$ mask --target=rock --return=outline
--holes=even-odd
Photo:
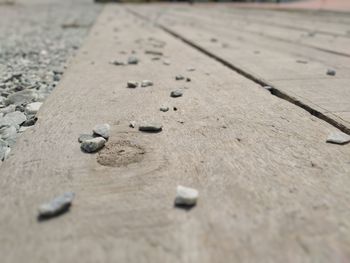
[[[116,60],[114,60],[110,62],[110,64],[118,66],[121,65],[125,65],[125,62],[120,61]]]
[[[186,82],[190,82],[191,80],[192,79],[187,77],[186,80]]]
[[[133,56],[130,56],[128,59],[128,64],[134,64],[135,65],[139,63],[139,59]]]
[[[43,103],[41,102],[32,102],[34,103],[27,104],[27,107],[26,105],[25,110],[26,114],[33,115],[35,115],[39,110]]]
[[[16,109],[16,105],[10,105],[6,107],[1,109],[0,110],[1,113],[6,114],[12,112],[14,112]]]
[[[15,144],[17,136],[17,130],[15,126],[5,126],[1,128],[0,129],[0,139],[5,140],[8,145],[8,146],[12,147]]]
[[[188,70],[186,71],[191,71],[189,72],[194,71],[195,71],[195,68],[194,67],[190,67],[186,69]]]
[[[153,82],[149,80],[143,80],[141,83],[141,87],[144,87],[153,86]]]
[[[138,82],[134,81],[128,81],[127,83],[127,87],[130,88],[134,88],[138,87]]]
[[[27,127],[29,126],[32,126],[36,123],[38,119],[35,115],[31,115],[30,117],[30,114],[27,118],[27,120],[21,125]]]
[[[350,136],[342,132],[334,132],[330,133],[326,141],[326,142],[331,143],[338,144],[342,145],[350,142]]]
[[[81,143],[81,149],[86,152],[91,153],[95,152],[103,148],[106,142],[106,140],[102,137],[98,137],[88,140],[86,140]]]
[[[0,118],[0,127],[7,126],[18,126],[25,122],[27,119],[27,117],[21,112],[17,111],[6,114],[1,120]]]
[[[4,161],[8,155],[9,153],[9,149],[10,149],[8,145],[4,140],[0,139],[0,161]]]
[[[93,133],[96,135],[102,136],[103,138],[108,139],[110,135],[110,125],[106,123],[102,124],[97,124],[93,129]]]
[[[67,211],[71,205],[75,196],[76,195],[72,192],[65,192],[65,193],[61,195],[56,197],[49,202],[41,205],[38,210],[39,214],[39,218],[49,218],[55,216],[56,216]]]
[[[172,91],[170,95],[170,96],[174,98],[183,96],[183,92],[180,90],[174,90],[176,91]]]
[[[129,126],[129,127],[134,128],[136,127],[136,122],[134,121],[130,121]]]
[[[92,136],[94,135],[88,134],[81,134],[80,136],[79,134],[78,141],[80,143],[84,142],[82,141],[90,140],[96,137]]]
[[[164,60],[163,63],[165,65],[171,65],[171,62],[168,60]]]
[[[180,185],[178,186],[177,187],[176,192],[175,205],[180,206],[192,206],[196,205],[198,198],[199,194],[197,190],[192,188],[186,187]]]
[[[328,69],[327,71],[327,75],[334,76],[336,75],[336,71],[333,69]]]
[[[175,75],[175,80],[183,80],[185,77],[181,75],[177,75],[176,77]]]
[[[143,124],[139,126],[139,130],[145,132],[158,132],[162,131],[162,125],[157,123],[146,123],[144,124]]]
[[[32,101],[36,100],[38,96],[37,95],[33,90],[23,90],[9,95],[5,101],[5,104],[8,105],[13,104],[18,105],[31,103]]]
[[[158,51],[151,50],[147,50],[146,49],[145,54],[149,54],[157,56],[161,56],[164,54],[162,52]]]
[[[169,109],[169,107],[163,106],[161,108],[160,106],[160,111],[165,112],[167,112]]]

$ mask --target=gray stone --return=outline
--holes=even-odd
[[[160,106],[160,111],[165,112],[167,112],[169,109],[170,108],[166,106],[162,106],[161,108]]]
[[[5,101],[6,106],[7,105],[14,104],[16,105],[27,104],[37,99],[38,96],[37,96],[36,92],[35,92],[31,90],[23,90],[9,95]]]
[[[8,151],[9,147],[7,143],[8,142],[3,141],[5,140],[0,139],[0,161],[4,161],[7,155],[8,155]]]
[[[141,83],[141,87],[144,87],[153,86],[153,82],[149,80],[143,80]]]
[[[41,102],[34,102],[26,105],[25,110],[26,114],[35,115],[39,110],[43,103]]]
[[[0,139],[1,139],[7,142],[8,146],[12,147],[15,144],[17,136],[17,131],[15,126],[5,126],[1,128],[0,129]]]
[[[127,83],[127,87],[130,88],[135,88],[139,86],[137,85],[139,85],[137,81],[128,81]]]
[[[27,119],[27,117],[21,112],[17,111],[6,114],[3,118],[0,119],[0,127],[7,126],[18,126],[25,122]]]
[[[176,91],[172,91],[170,95],[170,96],[174,98],[183,96],[183,92],[180,90],[174,90]]]
[[[334,76],[336,75],[336,71],[333,69],[328,69],[327,71],[327,75]]]
[[[344,133],[339,131],[340,132],[336,131],[338,132],[334,132],[330,133],[326,141],[326,142],[330,143],[339,144],[341,145],[346,144],[350,142],[350,136]]]
[[[94,126],[96,127],[93,128],[93,133],[96,135],[102,136],[103,138],[108,139],[110,135],[110,125],[106,123],[102,124],[98,124]]]
[[[26,127],[30,126],[33,126],[36,122],[38,119],[35,115],[28,115],[27,118],[27,120],[21,125]]]
[[[79,134],[78,141],[80,143],[84,142],[82,141],[90,140],[96,137],[92,136],[94,135],[88,134],[81,134],[80,136]]]
[[[16,109],[16,105],[10,105],[6,107],[1,109],[0,110],[1,113],[6,114],[12,112],[14,112]]]
[[[81,143],[81,149],[86,152],[91,153],[95,152],[103,148],[106,142],[106,140],[102,137],[98,137],[88,140],[86,140]]]
[[[198,198],[199,194],[197,190],[192,188],[186,187],[180,185],[178,186],[177,187],[176,192],[175,205],[180,206],[192,206],[196,205]]]
[[[110,62],[110,64],[118,66],[121,65],[125,65],[125,62],[117,60],[114,60]]]
[[[162,125],[158,123],[145,123],[139,126],[139,130],[145,132],[158,132],[162,131]]]
[[[181,75],[177,75],[176,77],[175,75],[175,80],[181,80],[185,79],[185,77]]]
[[[61,195],[56,197],[47,203],[40,205],[39,209],[38,210],[39,214],[39,218],[53,217],[67,211],[71,205],[75,196],[76,195],[72,192],[65,192],[65,193]]]
[[[139,63],[139,59],[133,56],[130,56],[128,59],[128,64],[134,64],[135,65]]]

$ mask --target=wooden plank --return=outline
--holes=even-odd
[[[20,138],[10,158],[1,166],[0,187],[0,246],[1,262],[234,262],[256,262],[262,260],[269,262],[329,262],[335,259],[347,261],[350,256],[350,239],[346,229],[350,223],[348,214],[350,204],[349,147],[326,144],[325,139],[334,128],[297,107],[270,94],[256,84],[171,36],[126,12],[119,5],[107,5],[91,32],[90,36],[70,66],[62,81],[40,110],[38,124]],[[98,154],[83,154],[76,139],[81,132],[89,132],[92,126],[107,121],[112,127],[111,137],[106,146],[116,152],[112,159],[121,160],[122,166],[103,166],[97,162]],[[73,190],[77,195],[70,213],[40,224],[36,219],[36,209],[39,204],[66,190]],[[195,187],[201,192],[197,207],[187,211],[173,207],[175,187],[179,184]],[[157,134],[144,134],[128,127],[129,120],[156,120],[164,124],[164,130]],[[156,49],[150,37],[166,43],[162,51],[171,64],[167,66],[143,52],[147,49]],[[137,66],[114,66],[107,63],[113,59],[126,59],[133,49],[140,62]],[[154,87],[131,89],[125,87],[127,80],[151,79],[155,83]],[[170,91],[186,86],[184,97],[176,99],[169,98]],[[178,73],[192,78],[191,83],[176,82],[174,78]],[[161,113],[158,107],[164,103],[179,110]],[[135,145],[146,151],[141,157],[136,154]],[[133,147],[122,147],[124,141],[130,141]],[[185,70],[191,66],[197,69],[192,72]],[[124,150],[128,155],[117,155]]]
[[[245,34],[244,30],[240,31],[232,31],[231,27],[225,27],[226,20],[216,21],[217,25],[221,22],[221,26],[217,26],[206,19],[201,19],[190,15],[190,7],[188,11],[188,16],[173,15],[173,11],[165,8],[159,10],[146,7],[143,12],[149,11],[149,15],[159,23],[220,58],[288,94],[322,114],[350,132],[349,121],[336,116],[337,112],[348,111],[350,95],[347,91],[350,73],[350,59],[343,57],[323,52],[316,52],[311,49],[302,49],[295,45],[286,45],[249,34]],[[337,76],[326,76],[327,68],[333,68],[337,70]],[[304,60],[308,64],[297,63]],[[211,41],[214,37],[215,42]]]

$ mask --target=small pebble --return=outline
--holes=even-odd
[[[39,218],[48,218],[56,216],[67,211],[71,205],[75,196],[76,195],[72,192],[65,192],[65,193],[61,195],[56,197],[49,202],[41,205],[38,210],[39,214]]]
[[[174,90],[176,91],[172,91],[170,95],[170,96],[174,98],[183,96],[183,92],[180,90]]]
[[[177,187],[176,192],[175,205],[180,206],[192,206],[196,205],[198,198],[198,196],[199,194],[197,190],[192,188],[186,187],[180,185],[178,186]]]
[[[190,82],[191,80],[191,78],[186,78],[186,82]]]
[[[128,64],[134,64],[135,65],[139,63],[139,59],[133,56],[130,56],[128,59]]]
[[[184,78],[185,77],[181,75],[177,75],[176,77],[175,75],[175,80],[183,80]]]
[[[138,87],[138,82],[136,81],[128,81],[127,83],[127,87],[130,88],[134,88]]]
[[[90,134],[81,134],[78,138],[78,142],[81,143],[84,141],[94,139],[92,138],[96,138],[92,135]]]
[[[169,107],[163,106],[161,108],[160,106],[160,111],[165,112],[167,112],[169,109]]]
[[[327,71],[327,75],[334,76],[336,75],[336,71],[333,69],[328,69]]]
[[[144,87],[153,86],[153,82],[149,80],[143,80],[141,83],[141,87]]]
[[[35,102],[28,104],[25,108],[26,115],[27,114],[32,115],[35,115],[39,110],[43,103],[41,102]]]
[[[168,60],[164,60],[163,63],[165,65],[171,65],[171,62]]]
[[[93,129],[93,133],[96,135],[102,136],[103,138],[108,139],[110,135],[110,125],[106,123],[102,124],[97,124]]]
[[[191,67],[187,68],[187,71],[195,71],[195,68],[194,67]]]
[[[95,152],[103,148],[106,142],[106,140],[102,137],[98,137],[88,140],[86,140],[81,143],[81,149],[86,152],[91,153]]]
[[[149,123],[147,124],[143,124],[139,126],[139,130],[145,132],[158,132],[162,131],[162,125],[157,123]]]
[[[326,142],[330,143],[339,144],[341,145],[346,144],[350,142],[350,136],[342,132],[333,132],[331,133],[330,133],[326,141]]]
[[[134,128],[136,127],[136,122],[134,121],[130,121],[129,123],[129,127]]]
[[[146,49],[145,54],[149,54],[157,56],[161,56],[164,54],[162,52],[158,51],[151,50],[147,50]]]
[[[110,63],[117,66],[121,65],[125,65],[125,62],[120,61],[116,60],[112,61]]]

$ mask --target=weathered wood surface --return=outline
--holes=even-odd
[[[275,87],[288,95],[319,112],[349,133],[350,129],[350,120],[345,113],[350,112],[350,95],[348,85],[350,78],[350,58],[346,56],[350,50],[350,42],[345,45],[343,41],[350,41],[349,37],[345,36],[341,38],[323,34],[317,34],[312,37],[305,37],[317,45],[306,45],[304,39],[293,36],[293,32],[298,30],[274,26],[274,30],[263,31],[259,22],[246,21],[243,16],[241,20],[231,16],[222,15],[214,8],[195,8],[183,6],[174,7],[164,6],[147,6],[139,8],[139,14],[148,16],[155,22],[212,54],[270,85]],[[337,72],[337,76],[327,76],[326,72],[328,68],[334,68]],[[242,8],[240,11],[243,15],[251,11]],[[256,28],[254,32],[242,25],[247,24],[252,28]],[[306,24],[308,19],[307,13],[300,13],[305,15],[303,19]],[[325,42],[323,38],[332,38],[332,43]],[[277,32],[278,38],[271,37],[272,32]],[[317,48],[328,43],[328,49],[325,45],[323,50]],[[350,24],[348,20],[344,20],[342,23]],[[298,62],[305,60],[306,64]],[[300,34],[306,33],[300,30]],[[346,55],[340,55],[343,51]],[[331,51],[338,53],[334,55]]]
[[[325,144],[325,138],[335,128],[311,115],[297,106],[273,96],[263,88],[159,29],[132,15],[117,5],[107,5],[93,29],[88,39],[70,66],[61,83],[41,108],[37,125],[20,138],[11,157],[0,167],[0,248],[1,262],[202,262],[346,262],[350,260],[350,190],[350,147]],[[95,123],[111,123],[112,131],[107,148],[115,152],[114,159],[125,165],[120,167],[102,166],[96,161],[99,155],[81,153],[77,138],[80,133],[89,132]],[[70,212],[55,219],[39,223],[36,218],[38,205],[69,189],[77,194]],[[179,184],[194,187],[200,191],[200,200],[196,207],[188,211],[174,208],[175,187]],[[128,127],[130,120],[155,120],[164,124],[164,130],[157,134],[144,134]],[[167,66],[143,52],[163,42],[167,43],[161,51],[172,64]],[[114,59],[126,59],[133,49],[141,60],[138,66],[113,66],[108,63]],[[154,87],[126,89],[126,81],[148,79],[155,82]],[[169,97],[170,91],[184,87],[184,97],[175,99]],[[193,81],[187,83],[174,80],[177,73],[190,77]],[[159,107],[164,104],[177,107],[178,111],[160,112]],[[194,72],[185,71],[189,67],[196,67]],[[128,147],[127,140],[135,147]],[[127,165],[129,159],[136,161]]]

